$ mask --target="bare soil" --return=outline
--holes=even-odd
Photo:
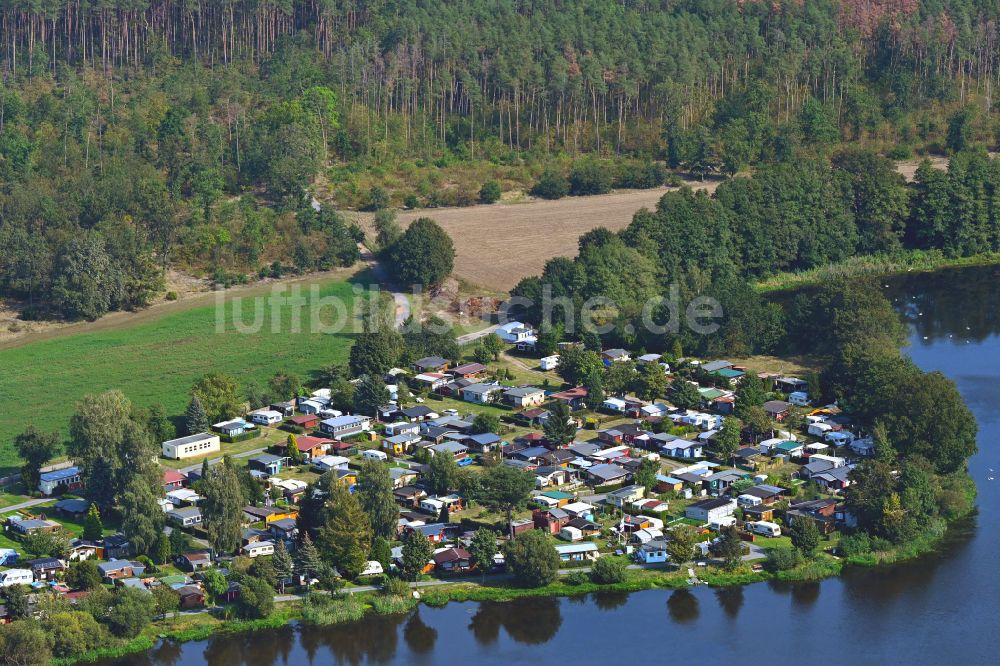
[[[424,209],[401,212],[398,219],[403,228],[418,217],[430,217],[443,227],[453,239],[457,253],[454,273],[460,280],[495,291],[508,291],[524,277],[540,274],[549,259],[560,256],[573,256],[577,254],[579,237],[588,231],[602,226],[615,231],[625,228],[640,208],[653,209],[664,194],[676,188],[618,191],[605,195],[569,197],[554,201],[531,199],[521,203],[503,203],[457,208]],[[721,181],[708,180],[687,183],[693,188],[713,191]],[[370,228],[370,215],[359,215],[359,223]]]

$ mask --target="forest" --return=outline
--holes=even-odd
[[[866,150],[850,148],[824,159],[814,158],[759,166],[752,178],[737,177],[720,184],[713,196],[686,188],[665,194],[654,211],[640,210],[627,228],[618,233],[598,228],[580,237],[578,257],[550,259],[541,276],[523,279],[511,292],[535,304],[515,312],[533,324],[542,324],[543,290],[572,304],[556,311],[553,324],[579,319],[579,310],[589,298],[609,298],[615,305],[597,314],[608,345],[666,351],[677,342],[688,352],[712,356],[787,351],[814,352],[824,334],[821,329],[802,334],[801,324],[813,315],[783,308],[776,298],[765,298],[753,288],[752,281],[782,271],[801,271],[859,256],[890,255],[904,250],[937,252],[952,258],[1000,251],[1000,164],[981,150],[955,153],[947,173],[934,169],[926,161],[918,168],[914,184],[906,183],[889,160]],[[673,334],[652,334],[638,321],[649,301],[664,298],[675,287],[682,303],[702,294],[717,298],[726,315],[720,330],[713,335],[697,335],[685,328]],[[669,301],[653,311],[655,322],[667,321]],[[800,295],[807,304],[809,294]]]
[[[164,269],[172,268],[228,283],[288,270],[305,271],[350,264],[358,232],[336,211],[309,212],[313,193],[335,208],[472,204],[488,182],[454,182],[456,171],[472,176],[502,168],[511,188],[584,158],[610,160],[661,180],[657,162],[701,177],[731,175],[759,166],[775,170],[858,143],[893,158],[996,144],[997,0],[755,2],[730,0],[520,1],[406,3],[352,0],[187,2],[118,0],[102,2],[0,2],[0,295],[23,303],[22,317],[95,318],[110,310],[141,307],[163,290]],[[793,263],[811,263],[846,249],[799,247]],[[875,248],[893,244],[873,230],[858,242]],[[955,239],[964,253],[983,239]],[[835,216],[829,234],[843,233]]]

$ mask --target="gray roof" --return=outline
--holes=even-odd
[[[181,445],[194,442],[201,441],[207,438],[217,437],[218,436],[208,432],[202,432],[166,441],[162,444],[169,445]]]
[[[467,451],[468,447],[458,442],[452,441],[446,441],[435,445],[430,448],[436,452],[448,452],[453,454]]]
[[[525,387],[518,387],[507,390],[504,394],[506,396],[521,397],[525,397],[538,394],[539,393],[545,393],[542,389],[534,387],[529,386]]]
[[[197,507],[182,507],[171,510],[167,513],[181,517],[192,517],[197,515],[201,515],[201,510]]]
[[[588,474],[606,480],[611,480],[627,476],[627,471],[623,468],[617,465],[611,464],[598,464],[587,469]]]
[[[715,372],[732,367],[733,364],[731,362],[723,360],[718,360],[703,364],[702,364],[701,368],[707,372]]]
[[[502,390],[506,388],[501,385],[492,383],[477,383],[464,387],[463,392],[477,393],[480,394],[496,390]]]
[[[430,356],[419,359],[414,362],[414,366],[424,368],[434,368],[443,366],[448,364],[448,360],[439,356]]]
[[[267,465],[275,463],[280,463],[285,457],[265,453],[261,453],[249,459],[258,462],[262,464]]]

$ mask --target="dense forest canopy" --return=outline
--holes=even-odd
[[[810,294],[794,308],[784,309],[757,294],[750,282],[779,272],[808,270],[856,256],[891,255],[902,250],[938,252],[951,257],[1000,252],[1000,163],[981,150],[955,153],[947,172],[938,171],[925,162],[918,168],[914,184],[906,183],[889,160],[864,149],[848,148],[828,158],[812,158],[759,166],[753,177],[737,177],[720,184],[714,195],[686,188],[664,195],[654,211],[638,211],[629,227],[616,234],[599,228],[580,237],[578,257],[550,259],[541,276],[523,279],[511,292],[534,304],[514,313],[536,324],[549,324],[543,316],[544,291],[573,303],[568,316],[564,308],[555,311],[554,322],[581,321],[579,311],[589,299],[608,298],[616,304],[600,317],[606,345],[669,351],[677,341],[685,351],[713,356],[794,350],[817,354],[828,322],[809,309]],[[648,302],[665,297],[675,288],[683,304],[700,294],[715,297],[726,313],[720,331],[711,335],[697,335],[685,328],[664,335],[638,323]],[[657,323],[669,320],[668,302],[653,314]],[[804,329],[810,322],[819,328]]]
[[[737,173],[758,164],[788,164],[856,141],[899,156],[913,150],[962,150],[976,143],[994,144],[998,0],[756,2],[727,0],[410,2],[109,0],[101,2],[0,2],[0,295],[23,300],[35,316],[95,317],[111,309],[141,306],[162,288],[162,270],[170,265],[228,282],[255,273],[349,265],[358,231],[332,210],[311,213],[307,188],[337,186],[351,205],[376,205],[358,175],[389,180],[416,173],[408,206],[463,202],[434,170],[452,164],[503,164],[533,175],[582,155],[633,161],[633,173],[659,179],[651,159],[700,175]],[[792,250],[791,266],[835,259],[854,247],[869,253],[897,244],[899,229],[872,226],[855,240],[844,210],[824,208],[822,221],[803,208],[797,217],[834,244],[797,229],[769,252]],[[769,216],[767,196],[756,211],[747,207],[750,193],[775,187],[764,178],[733,187],[725,204],[752,219]],[[822,171],[806,169],[798,186],[825,198],[844,181],[826,182]],[[927,233],[949,222],[932,206],[921,212]],[[963,235],[954,239],[958,253],[993,241]],[[922,185],[940,198],[940,183],[928,178]],[[772,261],[763,254],[744,259],[762,265]],[[912,243],[938,244],[935,237],[913,238]]]

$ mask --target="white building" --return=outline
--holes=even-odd
[[[250,543],[242,547],[243,554],[251,558],[255,558],[259,556],[264,556],[273,555],[275,547],[274,543],[270,541],[262,541],[258,542]]]
[[[712,498],[690,505],[685,511],[685,516],[688,518],[701,521],[705,523],[717,522],[722,519],[733,515],[737,506],[736,502],[727,498]]]
[[[550,371],[555,369],[558,367],[559,359],[559,355],[551,355],[540,359],[539,364],[541,370],[546,371]]]
[[[219,435],[205,432],[162,442],[162,457],[173,459],[181,459],[209,454],[221,450]]]

